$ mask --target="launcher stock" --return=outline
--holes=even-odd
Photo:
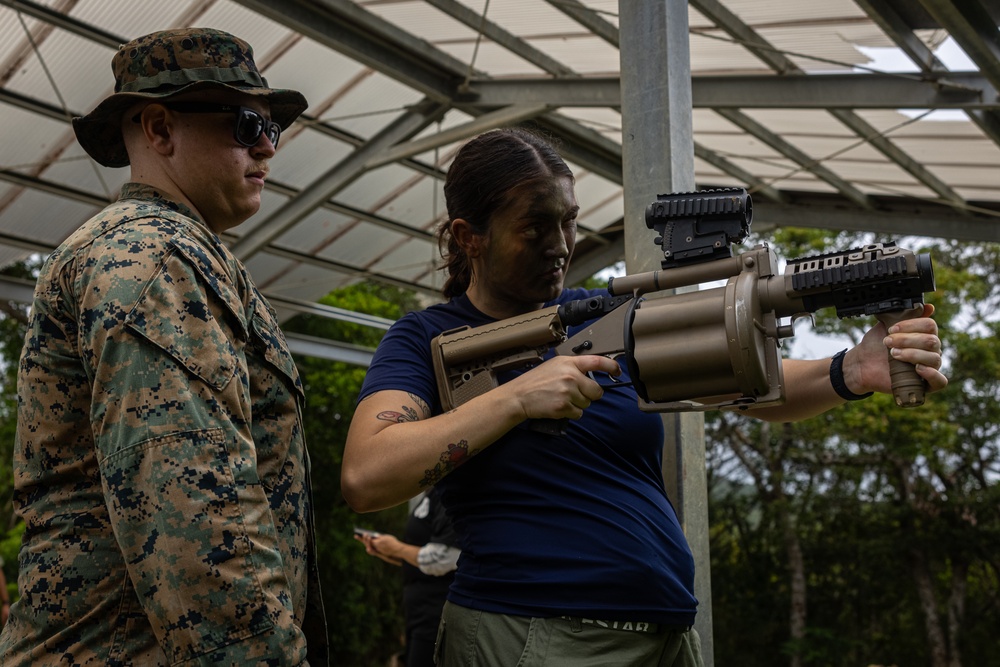
[[[663,248],[662,270],[613,278],[608,285],[609,296],[594,296],[474,328],[466,327],[442,333],[431,343],[439,394],[447,411],[497,386],[497,373],[541,362],[550,350],[559,355],[601,354],[626,363],[643,411],[662,412],[761,407],[781,403],[785,396],[779,340],[793,335],[793,320],[825,308],[834,307],[839,317],[873,315],[888,325],[920,314],[924,293],[935,290],[931,257],[895,246],[890,242],[790,261],[780,273],[776,256],[765,243],[733,256],[730,244],[744,240],[752,217],[750,196],[741,188],[659,196],[646,210],[646,224],[660,234],[655,241]],[[923,404],[925,385],[911,365],[889,358],[895,403],[906,408]],[[672,290],[725,280],[721,287],[677,293]],[[587,326],[568,338],[567,328],[587,322]]]

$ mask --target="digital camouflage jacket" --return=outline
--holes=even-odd
[[[19,411],[15,460],[15,507],[27,525],[19,558],[19,599],[0,638],[0,664],[9,667],[24,665],[314,665],[326,662],[326,634],[316,572],[308,460],[301,420],[302,382],[272,311],[243,266],[189,208],[165,199],[147,185],[127,184],[119,200],[76,230],[46,261],[38,281],[18,379]]]

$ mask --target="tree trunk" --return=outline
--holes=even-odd
[[[807,621],[807,595],[805,567],[800,541],[793,521],[790,517],[784,499],[781,504],[780,514],[784,532],[785,545],[788,561],[790,580],[790,637],[795,648],[791,656],[790,667],[802,667],[802,648],[805,637]]]
[[[949,667],[947,645],[937,611],[937,603],[932,579],[924,555],[918,548],[914,547],[910,550],[911,562],[911,567],[925,620],[925,626],[931,662],[931,667]]]
[[[948,616],[949,634],[948,639],[949,661],[949,667],[962,667],[959,640],[964,619],[967,585],[968,565],[962,558],[953,558],[952,566],[951,589],[948,606]]]

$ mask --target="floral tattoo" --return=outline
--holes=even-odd
[[[476,452],[470,451],[468,442],[464,439],[456,443],[448,445],[446,451],[441,453],[438,463],[431,469],[426,470],[424,478],[419,483],[421,487],[429,487],[434,485],[450,472],[473,456]]]

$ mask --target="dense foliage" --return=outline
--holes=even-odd
[[[401,602],[402,591],[400,570],[366,554],[362,545],[353,539],[353,526],[360,525],[400,536],[406,519],[405,505],[369,515],[359,516],[347,506],[340,492],[340,474],[344,443],[366,369],[345,363],[312,358],[296,357],[306,392],[305,428],[312,464],[320,565],[332,653],[332,664],[365,666],[386,664],[389,656],[400,650],[403,630]],[[394,288],[363,283],[330,293],[320,303],[394,320],[418,306],[413,297]],[[288,331],[374,348],[385,331],[352,323],[337,321],[314,315],[300,315],[288,321],[283,328]]]
[[[910,665],[945,667],[1000,665],[994,630],[1000,626],[1000,483],[1000,449],[996,438],[1000,406],[1000,368],[995,341],[1000,247],[943,242],[932,248],[938,292],[932,296],[952,384],[917,410],[898,409],[889,396],[879,395],[798,424],[768,425],[729,414],[710,414],[706,425],[710,455],[713,600],[717,665],[772,666],[777,650],[786,656],[779,663],[797,666]],[[825,246],[819,233],[784,230],[775,241],[790,258],[814,253]],[[830,313],[819,314],[816,329],[857,339],[870,321],[838,320]],[[833,247],[850,247],[856,239],[839,238]]]

